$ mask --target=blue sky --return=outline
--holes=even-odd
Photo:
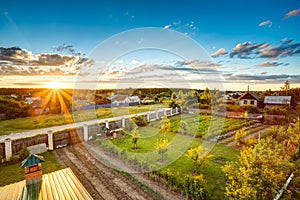
[[[55,1],[11,1],[1,0],[0,15],[0,45],[6,50],[11,47],[18,46],[34,55],[49,53],[67,54],[69,52],[54,52],[52,47],[57,47],[63,44],[71,45],[75,50],[88,56],[98,44],[110,37],[121,32],[136,28],[149,27],[159,27],[174,30],[187,35],[200,44],[212,57],[212,61],[218,65],[223,76],[225,88],[235,84],[234,89],[245,89],[247,84],[252,84],[254,89],[267,89],[271,87],[277,88],[286,80],[290,80],[293,86],[300,86],[300,55],[299,51],[300,33],[300,2],[296,0],[225,0],[210,1],[206,0],[168,1],[149,0],[143,1],[130,0],[126,1]],[[1,66],[0,74],[2,85],[26,87],[32,78],[28,76],[28,82],[7,85],[15,74],[6,72],[10,69],[7,62]],[[40,73],[40,76],[45,76],[45,82],[51,81],[56,74]],[[146,57],[144,61],[139,55],[139,63],[147,62]],[[24,63],[23,68],[17,75],[21,75],[24,70]],[[45,83],[35,81],[36,85]],[[237,48],[237,44],[243,44]],[[35,64],[35,72],[38,64]],[[1,57],[5,62],[5,57]]]

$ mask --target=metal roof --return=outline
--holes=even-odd
[[[264,101],[265,104],[285,105],[289,105],[291,101],[291,96],[265,96]]]
[[[24,168],[28,166],[37,165],[39,163],[44,162],[44,161],[43,157],[35,154],[30,154],[32,155],[29,155],[26,159],[22,161],[22,163],[21,167]]]
[[[238,100],[249,99],[254,99],[258,101],[260,100],[259,94],[258,96],[256,93],[251,92],[247,92],[245,93],[241,96],[240,96]]]
[[[87,191],[77,178],[70,168],[66,168],[61,170],[46,174],[43,175],[42,183],[32,185],[30,186],[26,186],[26,182],[25,180],[2,187],[0,187],[0,200],[21,200],[26,199],[51,200],[55,199],[58,200],[60,199],[71,200],[75,199],[80,200],[86,200],[93,199],[91,195]]]

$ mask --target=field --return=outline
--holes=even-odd
[[[203,136],[209,131],[204,127],[209,127],[211,116],[201,116],[200,122],[198,125],[198,119],[184,115],[183,119],[187,121],[188,127],[185,134],[177,134],[180,119],[178,116],[171,118],[172,132],[165,134],[159,131],[159,122],[153,122],[148,126],[139,128],[139,138],[137,144],[138,149],[133,149],[132,138],[129,132],[119,139],[111,140],[96,140],[96,144],[98,144],[102,147],[119,155],[128,160],[146,165],[151,170],[156,170],[156,175],[167,173],[171,174],[176,177],[176,182],[183,185],[185,175],[195,175],[195,169],[193,163],[185,154],[186,150],[191,147],[195,147],[202,145],[213,157],[202,164],[199,171],[204,177],[207,182],[206,188],[210,199],[221,199],[225,198],[224,194],[225,184],[225,178],[221,168],[227,161],[232,161],[236,159],[239,151],[230,147],[208,142],[200,138],[191,137],[193,128],[199,127],[195,134]],[[157,146],[159,139],[164,137],[168,139],[170,143],[168,149],[165,163],[159,163],[160,156],[157,152]],[[224,122],[224,128],[221,132],[229,131],[235,129],[241,125],[247,125],[247,122],[243,120],[225,119]],[[217,121],[222,119],[215,119]]]
[[[70,114],[54,114],[44,115],[32,117],[20,118],[0,121],[0,131],[1,129],[0,135],[4,135],[9,134],[15,132],[20,132],[29,130],[42,128],[61,125],[77,122],[92,120],[97,118],[98,119],[109,118],[109,117],[133,114],[154,110],[162,108],[166,105],[163,104],[157,104],[153,105],[146,105],[127,107],[119,107],[118,109],[104,108],[93,110],[84,110],[76,111]]]
[[[0,165],[0,186],[8,185],[9,184],[20,181],[24,180],[25,175],[24,172],[23,168],[21,168],[21,162],[17,162],[19,163],[11,164],[7,163]],[[57,170],[62,169],[60,165],[57,161],[53,152],[47,152],[42,154],[44,158],[45,162],[43,163],[42,164],[43,170],[43,174],[49,173]]]

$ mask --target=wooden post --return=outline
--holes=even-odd
[[[150,112],[148,112],[147,115],[147,121],[150,121]]]
[[[84,141],[88,141],[89,136],[88,133],[88,125],[86,124],[84,124],[83,127]]]
[[[48,132],[47,130],[48,140],[48,150],[53,150],[54,149],[53,138],[53,134],[51,130],[49,130]]]
[[[12,156],[12,140],[10,138],[6,138],[4,142],[5,142],[5,160],[8,161],[9,161]]]
[[[109,128],[109,124],[108,120],[105,120],[106,128],[110,129]]]
[[[126,118],[122,117],[122,127],[123,129],[126,125],[125,119]]]

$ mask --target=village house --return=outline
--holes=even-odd
[[[250,105],[251,106],[257,107],[260,101],[260,97],[255,93],[249,91],[249,85],[248,87],[248,91],[241,96],[239,97],[238,101],[240,106]]]
[[[112,105],[117,106],[127,105],[134,104],[140,104],[140,100],[138,96],[134,96],[122,95],[114,95],[116,96],[111,96],[110,99],[112,103]]]
[[[49,107],[48,108],[45,101],[42,97],[38,96],[40,97],[26,97],[25,99],[28,104],[30,104],[30,105],[32,109],[32,113],[30,114],[34,115],[37,115],[48,114],[50,110]]]
[[[266,109],[270,109],[274,107],[274,106],[278,106],[283,107],[281,106],[286,106],[290,105],[291,101],[291,96],[265,96],[264,101],[265,107]]]

